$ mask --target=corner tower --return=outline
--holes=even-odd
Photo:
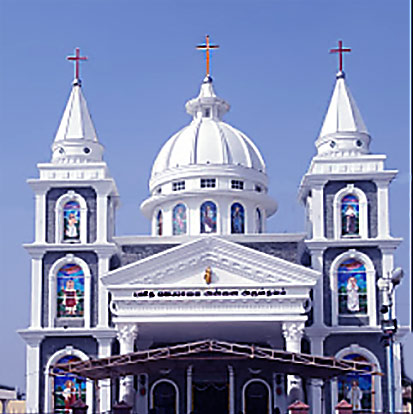
[[[35,194],[35,233],[33,242],[24,246],[31,256],[32,265],[31,278],[31,312],[29,328],[19,332],[27,343],[27,411],[32,412],[64,411],[62,394],[63,380],[49,375],[49,369],[59,361],[84,360],[94,357],[110,355],[110,340],[114,335],[109,326],[108,295],[100,277],[109,270],[109,260],[117,249],[113,242],[115,211],[119,199],[116,185],[103,159],[103,147],[99,142],[82,90],[82,84],[79,78],[79,60],[83,60],[76,49],[76,73],[71,92],[52,146],[52,156],[50,162],[38,164],[39,178],[27,180]],[[100,392],[100,410],[93,406],[93,387],[81,381],[74,386],[89,407],[89,413],[101,411],[110,404],[108,390]],[[67,381],[75,382],[71,377]]]
[[[316,143],[317,153],[312,159],[308,171],[302,179],[299,190],[299,199],[306,208],[306,244],[310,252],[313,268],[323,273],[323,279],[319,281],[313,292],[313,325],[306,330],[311,342],[312,353],[348,359],[357,359],[375,363],[379,371],[385,371],[387,365],[383,347],[380,343],[381,334],[380,323],[380,307],[386,300],[386,292],[380,290],[377,283],[380,278],[389,279],[394,266],[394,252],[402,239],[392,237],[389,226],[389,185],[397,174],[396,170],[385,169],[386,156],[370,153],[370,135],[347,84],[340,58],[340,65],[331,99]],[[363,409],[385,409],[385,381],[378,380],[374,386],[363,384]],[[346,396],[342,390],[351,387],[350,383],[340,383],[341,379],[331,389],[331,407]],[[400,374],[400,358],[394,361]],[[343,48],[340,41],[338,52],[351,51]],[[401,384],[398,383],[396,392],[401,396]],[[370,338],[368,342],[363,339],[363,335]]]

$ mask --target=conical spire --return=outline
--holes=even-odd
[[[319,155],[346,156],[350,156],[368,153],[369,151],[370,136],[365,125],[355,101],[350,92],[345,80],[344,72],[338,71],[336,78],[336,83],[328,109],[321,130],[319,137],[316,142]]]
[[[81,90],[81,83],[79,79],[75,79],[73,83],[73,87],[62,118],[52,147],[53,154],[52,158],[52,162],[63,163],[72,162],[95,162],[102,161],[103,151],[103,147],[99,144],[94,126],[84,97]]]

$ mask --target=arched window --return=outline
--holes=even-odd
[[[216,204],[211,201],[206,201],[201,205],[200,212],[200,220],[201,230],[200,228],[201,233],[215,233],[217,230],[217,209]]]
[[[333,204],[334,214],[334,237],[337,239],[348,237],[357,237],[368,238],[368,204],[366,195],[362,190],[354,186],[354,184],[348,184],[346,187],[336,193]]]
[[[162,236],[163,230],[163,215],[161,210],[159,210],[157,215],[156,218],[156,235],[161,236]]]
[[[184,204],[180,203],[174,207],[173,212],[173,235],[177,235],[186,234],[187,230],[187,220],[186,207]]]
[[[79,327],[90,327],[91,278],[89,267],[85,261],[71,254],[67,254],[66,256],[56,261],[52,266],[49,272],[49,295],[48,299],[49,307],[48,327],[58,326]]]
[[[256,232],[258,233],[262,233],[262,216],[261,211],[258,207],[256,210],[255,218],[255,222]]]
[[[339,315],[351,315],[358,314],[367,315],[367,284],[366,269],[363,263],[355,259],[351,258],[350,259],[343,261],[338,268],[337,276],[338,296],[339,303],[338,306]]]
[[[93,390],[93,382],[88,380],[70,375],[54,368],[55,364],[80,361],[87,361],[91,357],[79,350],[75,349],[71,346],[67,346],[63,349],[61,349],[54,353],[47,362],[44,372],[44,399],[44,413],[62,413],[66,414],[65,407],[70,401],[64,401],[70,399],[72,400],[80,398],[88,405],[88,414],[94,413]],[[59,374],[57,376],[51,374]],[[66,382],[71,380],[71,383]]]
[[[360,323],[365,324],[376,325],[375,282],[375,271],[373,263],[368,256],[354,249],[352,249],[347,252],[340,255],[334,260],[330,268],[331,276],[332,306],[332,321],[333,325],[341,324],[348,325],[352,321],[356,324]]]
[[[56,368],[53,371],[53,388],[52,409],[51,411],[57,414],[68,414],[72,413],[71,407],[77,400],[81,400],[86,404],[86,380],[64,372]],[[71,355],[66,355],[58,360],[57,363],[59,364],[82,361],[78,357]]]
[[[359,221],[360,217],[359,212],[359,201],[357,197],[353,194],[348,194],[341,199],[341,232],[342,236],[359,236]]]
[[[62,266],[57,273],[57,290],[56,294],[57,304],[57,311],[56,318],[73,318],[84,317],[84,304],[85,282],[84,272],[78,264],[70,263]]]
[[[259,379],[251,379],[244,384],[243,389],[243,412],[246,414],[254,414],[259,413],[268,414],[272,413],[271,389],[267,382],[263,380]]]
[[[332,404],[333,408],[340,400],[344,399],[353,405],[353,411],[364,410],[370,412],[374,408],[376,412],[381,412],[382,406],[381,375],[375,375],[373,380],[372,374],[355,373],[351,373],[346,375],[338,377],[332,384]],[[356,344],[353,344],[348,347],[341,350],[335,355],[335,358],[359,362],[366,362],[374,365],[375,372],[381,373],[380,363],[376,356],[370,351]]]
[[[177,414],[179,409],[179,390],[177,386],[173,381],[166,379],[162,379],[155,382],[152,386],[150,395],[151,399],[150,403],[150,407],[158,413],[163,414]]]
[[[56,223],[56,243],[87,243],[87,205],[84,198],[72,190],[71,190],[64,194],[57,200],[55,209]]]
[[[244,207],[239,203],[234,203],[231,207],[231,233],[234,234],[239,234],[244,233],[245,229],[245,218]]]
[[[63,234],[63,241],[80,241],[80,204],[74,200],[66,202],[63,208],[64,229]]]

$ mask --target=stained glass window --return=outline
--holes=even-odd
[[[231,233],[235,234],[244,233],[244,221],[245,223],[244,216],[244,210],[243,206],[239,203],[234,203],[231,207]]]
[[[80,378],[66,373],[58,369],[54,369],[54,374],[58,374],[53,376],[54,383],[53,392],[53,412],[57,414],[71,414],[72,412],[71,407],[76,400],[80,399],[86,404],[86,382],[84,378]],[[78,357],[70,355],[66,355],[57,362],[60,364],[81,361]]]
[[[215,233],[217,229],[217,208],[215,204],[211,201],[205,201],[201,206],[200,211],[201,233]]]
[[[84,273],[81,267],[76,264],[66,264],[57,272],[57,317],[84,317]]]
[[[352,373],[338,378],[338,401],[344,399],[353,405],[353,410],[361,410],[365,409],[370,410],[372,407],[372,382],[371,375],[367,374]],[[370,362],[365,357],[358,354],[349,354],[341,359],[359,362]]]
[[[364,264],[354,259],[348,259],[341,263],[338,269],[337,275],[338,281],[338,310],[340,315],[367,314],[367,290],[366,269]]]
[[[342,236],[352,236],[359,235],[359,199],[354,195],[350,194],[343,197],[341,201],[341,220]]]
[[[163,217],[162,212],[160,209],[159,211],[156,218],[156,233],[158,236],[162,236],[163,230]]]
[[[68,241],[75,241],[80,239],[80,204],[76,201],[73,200],[68,202],[64,206],[63,211],[64,229],[63,236],[63,240]]]
[[[186,234],[187,230],[187,221],[186,208],[184,204],[180,203],[175,206],[173,210],[173,235],[177,235]]]

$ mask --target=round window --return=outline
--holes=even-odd
[[[330,146],[331,148],[335,148],[336,146],[336,142],[334,141],[330,141]]]
[[[89,154],[91,152],[90,148],[86,147],[85,146],[84,151],[85,154]]]
[[[363,143],[361,140],[357,140],[356,143],[357,146],[360,147],[364,144]]]

